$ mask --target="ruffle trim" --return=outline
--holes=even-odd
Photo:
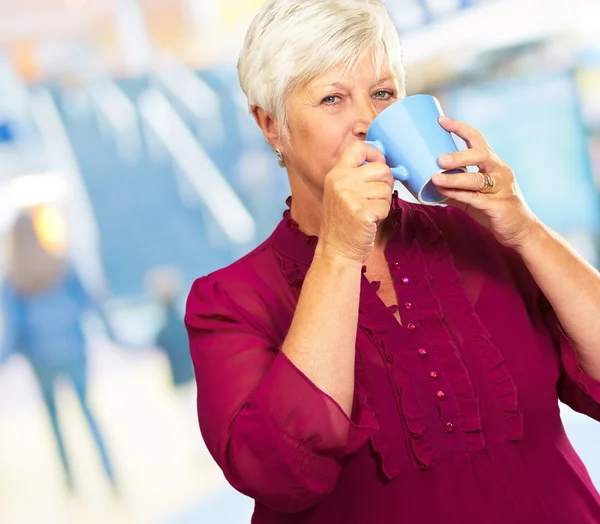
[[[279,227],[284,229],[291,238],[286,238],[286,244],[293,247],[297,255],[296,257],[292,257],[285,254],[280,254],[277,250],[281,268],[287,280],[295,289],[299,296],[301,288],[311,263],[318,240],[318,237],[313,235],[307,235],[299,229],[299,225],[295,220],[291,218],[291,196],[286,199],[287,208],[283,214],[283,219]],[[306,263],[302,263],[299,259],[306,260]]]
[[[491,336],[478,317],[462,286],[453,256],[441,232],[427,213],[418,209],[414,216],[420,222],[418,226],[427,243],[429,253],[427,257],[428,266],[436,265],[436,277],[440,288],[447,290],[453,309],[453,315],[464,320],[465,338],[473,341],[476,350],[483,358],[485,364],[488,369],[504,410],[506,440],[513,442],[521,441],[523,434],[523,413],[518,401],[518,392],[516,384],[509,371],[503,355],[493,342]],[[445,368],[452,381],[460,408],[463,430],[470,451],[481,449],[485,446],[481,432],[481,418],[478,405],[468,373],[461,361],[456,349],[453,346],[452,351],[442,350],[435,355],[443,360]],[[448,343],[448,337],[437,338],[442,334],[441,329],[431,329],[436,336],[436,344]],[[426,280],[430,286],[434,279],[427,273]],[[435,321],[443,326],[442,318]]]
[[[299,292],[314,256],[315,249],[318,242],[318,237],[314,235],[308,235],[301,231],[298,224],[291,216],[291,208],[292,198],[290,195],[286,200],[287,209],[283,212],[281,227],[288,231],[292,238],[289,244],[294,246],[297,256],[295,257],[284,254],[279,257],[282,270],[288,281]],[[394,190],[390,212],[390,216],[399,213],[402,209],[401,201],[398,196],[398,192]],[[397,227],[397,221],[393,220],[394,227]],[[304,264],[300,259],[307,262]]]
[[[413,382],[410,376],[402,366],[401,359],[397,358],[390,363],[393,370],[394,381],[400,398],[400,404],[403,423],[409,434],[408,445],[415,463],[424,470],[432,464],[434,457],[434,450],[431,443],[425,434],[426,426],[422,418],[417,393]],[[379,297],[374,293],[366,293],[361,296],[362,302],[360,310],[360,325],[369,337],[382,353],[382,357],[385,358],[385,349],[387,342],[387,334],[384,327],[371,315],[365,313],[374,310],[381,306],[377,302]],[[398,436],[392,435],[387,431],[383,430],[371,436],[373,448],[381,456],[383,472],[390,481],[399,474],[403,468],[394,455],[394,447],[390,446]],[[376,406],[376,399],[372,399],[375,406]]]
[[[376,414],[371,405],[373,398],[360,383],[355,381],[355,391],[356,403],[353,407],[351,432],[353,428],[362,429],[368,429],[375,433],[379,431],[380,427]],[[360,442],[358,446],[353,442],[349,442],[348,447],[350,453],[357,451],[360,446],[365,442]]]
[[[288,209],[285,210],[283,214],[283,219],[288,229],[292,231],[293,234],[297,236],[298,240],[310,246],[316,245],[318,241],[318,237],[314,235],[307,235],[299,229],[299,225],[291,216],[291,210],[292,198],[290,195],[286,200],[286,205]]]

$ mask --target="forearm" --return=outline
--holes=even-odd
[[[283,351],[294,364],[318,387],[337,401],[349,417],[351,413],[354,388],[354,367],[361,275],[361,263],[344,258],[325,255],[318,245],[315,257],[306,277],[291,326],[283,346]]]
[[[552,306],[563,328],[577,350],[580,366],[593,378],[600,380],[600,273],[586,262],[562,239],[548,228],[540,224],[536,229],[529,242],[519,250],[520,255],[540,288]]]

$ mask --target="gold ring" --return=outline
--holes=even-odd
[[[485,180],[484,184],[480,191],[482,193],[488,193],[492,191],[494,187],[495,182],[493,178],[489,175],[488,174],[484,174]]]

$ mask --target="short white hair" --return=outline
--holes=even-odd
[[[247,97],[250,110],[257,106],[278,119],[280,134],[285,136],[289,130],[286,109],[286,99],[293,90],[306,84],[315,78],[341,66],[350,71],[365,58],[368,52],[373,52],[377,75],[381,75],[385,67],[398,80],[400,87],[399,97],[405,96],[405,74],[402,62],[402,50],[397,31],[391,20],[382,0],[266,0],[250,25],[238,62],[238,71],[241,87]]]

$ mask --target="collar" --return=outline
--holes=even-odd
[[[275,250],[280,256],[282,269],[290,283],[296,283],[303,280],[314,258],[318,237],[314,235],[308,235],[301,230],[299,225],[291,216],[292,196],[286,199],[287,209],[283,212],[283,217],[274,232],[272,238],[272,244]],[[390,214],[395,227],[400,224],[402,212],[411,205],[398,198],[398,192],[394,190]]]

